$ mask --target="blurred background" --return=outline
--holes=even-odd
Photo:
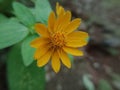
[[[72,12],[73,18],[82,18],[82,23],[78,30],[81,30],[89,33],[90,39],[88,45],[81,49],[84,51],[85,55],[82,57],[74,57],[74,62],[72,66],[72,69],[68,69],[63,66],[62,66],[61,70],[58,74],[54,73],[49,64],[45,67],[46,71],[46,90],[120,90],[120,0],[49,0],[53,9],[55,9],[55,6],[56,2],[60,2],[60,3],[66,10],[70,10]],[[6,75],[6,68],[7,52],[9,51],[10,47],[0,50],[0,90],[8,90],[8,87]],[[29,0],[0,0],[0,13],[4,14],[7,17],[11,17],[12,7],[11,5],[13,1],[18,1],[24,4],[29,7],[34,7],[34,4]]]

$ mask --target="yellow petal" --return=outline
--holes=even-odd
[[[57,16],[58,16],[63,13],[65,13],[65,11],[63,7],[58,4],[60,3],[57,3],[56,6],[56,10]]]
[[[47,38],[37,38],[31,42],[30,45],[35,48],[39,48],[41,45],[45,45],[45,44],[49,43],[49,39]]]
[[[57,73],[58,71],[59,73],[60,68],[60,64],[61,66],[60,61],[60,60],[59,56],[57,52],[53,52],[55,53],[52,55],[52,60],[51,61],[53,70]]]
[[[72,32],[78,28],[81,22],[81,19],[77,18],[78,19],[74,19],[72,22],[71,20],[71,23],[63,30],[68,34]]]
[[[83,56],[83,52],[79,50],[76,48],[67,47],[63,47],[63,50],[68,53],[76,56]]]
[[[39,24],[41,23],[37,24],[36,23],[35,28],[36,32],[42,36],[48,37],[49,35],[48,31],[45,25],[43,24]]]
[[[57,30],[62,31],[65,29],[70,22],[71,18],[71,12],[69,11],[68,10],[62,18],[61,18],[59,26],[58,26]]]
[[[59,15],[59,16],[56,21],[54,27],[54,31],[56,32],[57,31],[61,31],[65,29],[68,25],[70,23],[71,17],[71,13],[72,12],[68,11],[64,14]]]
[[[69,34],[68,35],[69,40],[70,39],[74,38],[75,39],[84,39],[88,38],[88,33],[81,31],[75,31],[77,32],[73,32]]]
[[[76,31],[78,32],[73,32],[67,36],[66,42],[66,46],[71,47],[80,47],[85,46],[88,42],[86,39],[88,38],[88,34],[84,32],[80,31]]]
[[[62,19],[63,21],[64,14],[60,14],[56,21],[55,20],[54,28],[54,32],[58,31],[59,29],[58,28],[61,23],[62,22],[63,24]]]
[[[72,41],[67,41],[66,46],[71,47],[82,47],[84,46],[89,42],[85,41],[80,41],[76,40],[78,41],[74,40],[70,40]]]
[[[39,67],[41,67],[48,63],[48,61],[49,61],[52,54],[53,53],[49,50],[46,54],[39,59],[38,58],[37,65]]]
[[[52,32],[53,28],[54,30],[54,25],[56,20],[55,13],[53,12],[51,12],[48,20],[48,28],[49,32]]]
[[[67,54],[62,50],[58,50],[59,57],[60,57],[62,62],[66,67],[71,68],[71,63],[69,58]]]
[[[57,16],[59,13],[59,9],[60,7],[58,1],[56,4],[56,10]]]
[[[45,53],[46,55],[46,53],[49,49],[50,48],[49,45],[44,45],[40,47],[35,51],[34,58],[37,59],[41,58]]]

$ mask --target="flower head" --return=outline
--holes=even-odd
[[[77,49],[80,47],[82,47],[87,44],[87,40],[86,39],[88,38],[88,34],[84,32],[80,31],[75,31],[79,26],[81,22],[81,19],[78,18],[71,21],[71,12],[69,11],[65,11],[64,8],[57,3],[56,8],[56,14],[52,11],[49,16],[48,21],[48,26],[46,26],[43,24],[39,23],[35,25],[35,29],[36,31],[40,36],[31,42],[31,46],[35,48],[36,48],[36,53],[35,51],[34,57],[37,61],[37,65],[40,67],[44,66],[46,64],[51,60],[52,67],[55,72],[57,72],[59,71],[61,66],[61,61],[66,67],[71,68],[71,63],[69,58],[68,55],[69,54],[77,56],[83,56],[83,52]]]

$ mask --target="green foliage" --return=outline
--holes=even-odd
[[[89,75],[84,75],[83,78],[83,83],[87,90],[95,90],[94,84],[93,83],[90,79]]]
[[[120,2],[120,0],[104,0],[106,1],[102,2],[102,6],[108,8],[109,9],[110,8],[114,8],[115,6],[119,6]],[[109,2],[109,3],[108,4],[108,2]]]
[[[68,54],[69,57],[72,63],[73,63],[74,57],[72,55]]]
[[[30,8],[28,8],[22,4],[15,2],[13,4],[13,8],[15,12],[15,14],[21,22],[25,25],[29,27],[32,27],[35,23],[35,18],[32,13],[29,9]]]
[[[107,51],[108,49],[109,53],[115,56],[119,54],[119,50],[114,48],[108,48]]]
[[[32,9],[32,10],[21,4],[17,2],[14,2],[13,5],[13,11],[16,16],[8,18],[1,14],[0,15],[0,49],[13,45],[19,43],[19,45],[15,45],[11,50],[8,56],[7,65],[7,73],[9,88],[11,90],[44,90],[45,88],[45,73],[44,68],[38,68],[34,62],[34,57],[33,59],[35,49],[30,46],[30,42],[35,38],[38,37],[32,32],[34,32],[33,28],[36,22],[36,21],[41,22],[45,24],[47,24],[48,17],[51,11],[51,7],[48,1],[49,0],[42,0],[44,1],[38,0],[35,1],[35,8]],[[1,11],[1,6],[3,6],[1,3],[7,0],[2,0],[0,1],[0,9]],[[12,0],[8,0],[9,1],[12,2]]]
[[[0,49],[10,46],[19,42],[23,39],[28,35],[28,31],[27,28],[20,24],[16,22],[9,21],[7,22],[0,23]]]
[[[114,79],[112,80],[116,80],[119,81],[120,84],[120,79],[120,75],[112,72],[111,75],[111,77]]]
[[[8,20],[9,19],[2,14],[0,14],[0,23],[4,22]]]
[[[35,17],[36,17],[39,22],[42,22],[46,24],[47,23],[48,15],[50,14],[51,8],[49,3],[48,0],[45,0],[41,2],[40,0],[36,0],[35,3],[35,9],[32,10],[35,10],[35,14],[34,16],[30,9],[23,5],[17,2],[14,2],[13,5],[14,12],[18,19],[18,20],[15,18],[9,20],[9,19],[4,16],[5,15],[0,14],[0,38],[3,38],[1,39],[0,40],[0,49],[10,46],[19,42],[25,38],[28,35],[29,31],[28,31],[29,29],[32,34],[34,32],[33,27],[36,22]],[[19,19],[23,24],[27,26],[27,28],[23,26],[23,25],[18,22]]]
[[[108,81],[107,81],[103,79],[101,81],[100,79],[98,86],[98,90],[113,90],[111,86]]]
[[[30,36],[25,39],[22,44],[22,48],[21,46],[23,60],[25,66],[29,66],[34,60],[33,56],[34,54],[35,49],[30,46],[30,42],[35,38],[38,36],[34,35],[32,36]]]
[[[113,80],[112,79],[112,83],[116,88],[120,89],[120,75],[113,72],[109,74],[111,75],[111,76]]]
[[[39,68],[35,66],[37,65],[34,63],[29,66],[30,67],[25,67],[23,63],[22,62],[21,50],[20,46],[14,46],[11,50],[8,56],[7,69],[8,80],[9,86],[9,90],[44,90],[45,86],[45,73],[43,68]]]
[[[0,0],[0,12],[5,12],[10,10],[12,5],[11,5],[14,0]]]
[[[47,24],[48,17],[50,13],[52,10],[50,5],[48,1],[49,0],[41,0],[43,1],[39,0],[36,0],[35,3],[35,12],[36,18],[38,22],[43,22],[41,23]]]

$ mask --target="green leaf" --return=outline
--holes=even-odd
[[[19,42],[25,38],[28,34],[29,33],[27,29],[27,28],[20,24],[16,22],[13,22],[10,21],[6,22],[0,23],[0,49],[10,46]]]
[[[13,5],[11,5],[14,0],[0,0],[0,12],[4,12],[9,11],[10,13],[11,7]]]
[[[73,64],[74,58],[72,55],[68,54],[68,56],[70,59]]]
[[[114,87],[118,89],[119,90],[120,90],[120,75],[119,74],[112,71],[109,71],[108,75],[109,74],[111,76],[112,80],[112,85],[114,85]]]
[[[0,23],[5,22],[9,19],[8,18],[2,14],[0,14]]]
[[[32,13],[32,12],[29,10],[30,9],[25,6],[19,3],[15,2],[13,4],[13,8],[15,12],[15,14],[21,22],[25,25],[29,27],[32,27],[35,23],[35,18]]]
[[[108,81],[107,81],[103,79],[101,81],[100,79],[98,86],[98,90],[113,90],[111,86]]]
[[[84,75],[83,78],[83,82],[87,90],[95,90],[94,84],[93,83],[90,79],[89,75]]]
[[[36,0],[35,3],[35,10],[36,18],[38,22],[43,22],[41,23],[47,24],[48,18],[49,15],[52,10],[50,5],[48,1],[49,0],[41,0],[43,1],[39,0]]]
[[[30,46],[31,41],[38,36],[34,35],[32,36],[30,36],[25,39],[22,44],[22,48],[21,46],[23,60],[25,66],[29,66],[34,60],[34,57],[33,59],[35,49]]]
[[[43,68],[38,68],[36,65],[36,63],[32,63],[29,67],[25,67],[22,61],[21,50],[20,46],[14,46],[11,50],[8,56],[7,65],[7,74],[8,80],[9,90],[45,90],[45,72]]]
[[[18,18],[14,17],[9,18],[10,21],[16,22],[20,23],[19,22]]]

